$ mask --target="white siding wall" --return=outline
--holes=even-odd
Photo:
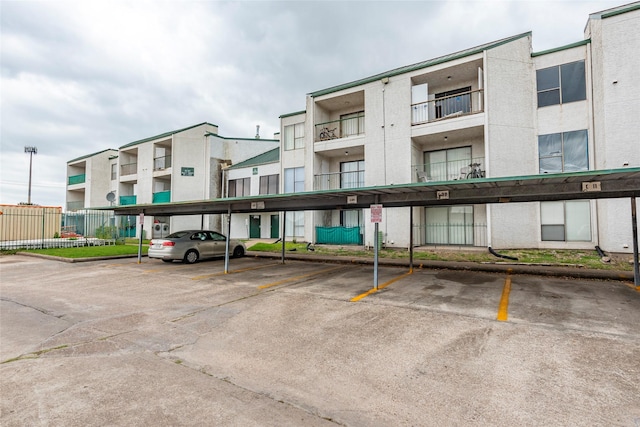
[[[640,64],[640,10],[602,19],[595,17],[589,21],[585,36],[592,39],[590,54],[592,62],[593,82],[593,131],[596,143],[595,154],[596,168],[601,169],[619,168],[625,166],[640,167],[640,87],[637,76]],[[599,200],[597,204],[599,245],[606,251],[628,253],[632,251],[631,200]]]
[[[249,239],[249,235],[250,217],[259,217],[260,223],[260,238],[269,239],[271,234],[271,216],[280,214],[277,212],[259,212],[248,214],[232,214],[231,219],[231,238]],[[250,178],[250,195],[259,195],[260,187],[260,177],[270,175],[280,175],[280,163],[271,163],[255,166],[250,166],[245,168],[231,169],[226,172],[228,180]],[[253,168],[257,168],[259,174],[253,175]]]

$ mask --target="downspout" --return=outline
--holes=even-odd
[[[597,152],[595,148],[595,134],[596,136],[595,127],[594,102],[593,74],[594,76],[593,66],[592,43],[588,43],[587,58],[589,62],[589,68],[590,72],[589,79],[590,92],[591,98],[589,104],[589,110],[592,132],[593,138],[591,138],[593,149],[593,169],[596,169],[597,162],[596,158]],[[598,248],[600,243],[599,238],[600,227],[599,226],[599,210],[598,208],[599,202],[598,198],[594,201],[595,205],[595,243]]]
[[[484,115],[484,126],[485,130],[484,132],[485,172],[485,176],[490,176],[490,164],[489,159],[490,149],[488,117],[489,113],[487,108],[488,104],[487,99],[488,88],[487,81],[487,53],[486,49],[483,53],[483,63],[484,67],[482,75],[483,93],[483,108],[485,112]],[[491,207],[490,203],[485,205],[487,227],[486,231],[487,239],[487,246],[491,249],[492,243],[492,224]]]

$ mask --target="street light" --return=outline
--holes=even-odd
[[[37,147],[31,146],[25,146],[24,151],[25,153],[29,153],[30,155],[30,160],[29,177],[28,198],[28,205],[31,205],[31,191],[32,169],[32,159],[34,154],[37,154]]]

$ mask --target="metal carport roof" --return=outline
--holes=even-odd
[[[510,177],[489,178],[379,186],[353,189],[326,190],[307,192],[166,203],[129,205],[106,208],[118,215],[160,215],[164,216],[183,215],[262,212],[367,208],[372,204],[381,204],[385,207],[396,207],[523,202],[636,197],[640,197],[640,167],[619,169]]]

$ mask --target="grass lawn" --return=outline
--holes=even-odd
[[[138,251],[138,246],[130,245],[112,245],[108,246],[91,246],[81,247],[59,248],[25,250],[22,252],[43,254],[53,256],[68,258],[85,258],[109,256],[132,255],[137,255]],[[148,247],[143,245],[141,253],[146,254],[148,250]]]
[[[499,250],[498,253],[518,258],[517,262],[492,256],[488,251],[458,251],[442,249],[436,250],[429,250],[419,249],[414,252],[414,260],[456,261],[479,262],[508,262],[526,264],[569,266],[580,268],[587,268],[609,270],[632,271],[634,266],[625,260],[612,259],[609,263],[602,262],[600,257],[595,250],[591,251],[585,250],[537,250],[533,249],[513,250]],[[349,256],[356,257],[373,257],[373,250],[363,250],[359,247],[353,247],[345,246],[341,247],[316,245],[313,252],[309,251],[306,243],[300,243],[286,242],[285,248],[287,252],[308,253],[323,255]],[[409,251],[400,249],[380,249],[379,258],[409,259]],[[282,243],[258,243],[248,248],[247,250],[282,253]]]

